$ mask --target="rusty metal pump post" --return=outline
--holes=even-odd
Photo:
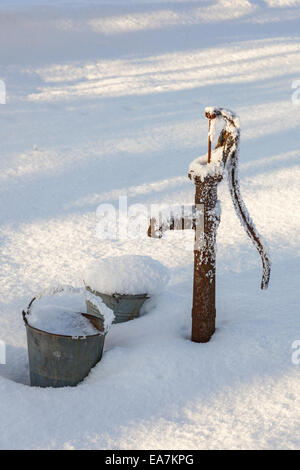
[[[196,230],[195,237],[194,256],[193,306],[192,309],[192,334],[191,339],[195,342],[208,342],[215,331],[216,305],[216,237],[219,222],[217,191],[217,185],[223,178],[219,176],[207,176],[202,180],[195,179],[196,192],[195,195],[195,206],[203,206],[203,235],[200,240]]]
[[[220,219],[218,208],[217,186],[222,179],[222,175],[206,175],[203,177],[193,176],[189,172],[189,177],[194,181],[196,190],[195,193],[195,203],[196,207],[202,206],[203,210],[203,230],[202,237],[195,231],[194,261],[193,299],[192,316],[192,329],[191,340],[195,342],[202,343],[208,342],[215,331],[216,307],[216,240],[217,230]],[[207,164],[211,163],[211,137],[209,132],[208,142],[208,157]],[[209,131],[211,130],[211,120],[217,116],[213,115],[206,115],[209,120]]]
[[[195,185],[195,203],[188,217],[181,215],[175,217],[171,216],[167,222],[163,219],[161,223],[154,218],[151,219],[147,235],[154,238],[161,238],[166,230],[195,229],[194,257],[193,305],[192,310],[192,331],[191,340],[200,343],[208,342],[215,331],[216,307],[216,238],[220,217],[219,205],[217,195],[217,186],[222,181],[225,171],[227,173],[229,188],[236,213],[243,227],[259,253],[262,261],[263,271],[261,289],[267,289],[270,276],[270,260],[268,254],[259,234],[256,229],[244,203],[240,191],[238,177],[238,162],[240,131],[238,117],[231,111],[221,108],[206,108],[206,116],[209,120],[208,154],[195,160],[190,166],[188,175]],[[223,120],[224,126],[219,136],[218,142],[213,154],[211,150],[211,135],[212,121],[218,119]],[[203,224],[199,224],[199,213]],[[201,230],[196,229],[201,225]]]

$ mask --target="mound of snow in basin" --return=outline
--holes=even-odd
[[[169,281],[169,274],[167,268],[157,261],[148,256],[127,255],[116,257],[110,257],[95,261],[90,266],[85,275],[85,284],[93,290],[102,293],[110,295],[115,293],[122,294],[148,294],[152,295],[160,293]]]
[[[34,301],[30,312],[27,318],[29,324],[34,327],[47,332],[55,334],[71,336],[75,337],[80,336],[88,336],[98,334],[99,332],[91,323],[88,319],[81,314],[81,312],[85,313],[86,309],[84,296],[80,294],[63,293],[61,294],[49,295]]]

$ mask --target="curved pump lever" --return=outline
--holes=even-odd
[[[265,246],[251,218],[242,198],[240,190],[238,175],[238,161],[239,153],[240,131],[239,119],[236,114],[223,108],[206,108],[206,116],[209,120],[211,129],[211,119],[223,118],[226,124],[220,134],[216,148],[223,147],[223,160],[224,167],[227,171],[229,188],[236,213],[239,218],[241,223],[247,234],[252,241],[260,255],[262,261],[263,271],[261,285],[261,289],[267,289],[269,283],[271,267],[270,259]],[[208,159],[210,160],[211,139],[209,135],[209,146]]]

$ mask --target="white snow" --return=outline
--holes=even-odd
[[[83,295],[77,294],[66,294],[57,294],[43,297],[33,302],[30,312],[27,316],[28,323],[34,327],[50,333],[75,337],[99,334],[99,330],[94,327],[88,319],[84,317],[81,313],[86,313],[86,308]]]
[[[85,300],[88,301],[93,304],[93,305],[96,309],[97,313],[97,317],[101,318],[101,326],[103,329],[103,333],[106,334],[109,330],[115,317],[114,312],[104,304],[104,302],[97,296],[86,290],[85,293]],[[94,312],[92,315],[96,314]]]
[[[64,285],[49,288],[35,295],[33,303],[26,310],[28,323],[32,326],[45,331],[52,333],[77,337],[80,336],[86,336],[98,333],[99,335],[99,330],[95,329],[89,320],[82,314],[86,313],[86,301],[88,300],[95,305],[99,313],[103,330],[100,334],[106,334],[109,330],[112,324],[114,317],[113,311],[106,306],[100,298],[89,292],[83,287],[75,288],[69,285]]]
[[[199,178],[202,182],[208,176],[223,176],[224,166],[222,162],[223,152],[223,147],[220,147],[211,151],[211,160],[208,164],[208,154],[203,155],[192,161],[189,167],[189,174],[192,179]]]
[[[85,284],[94,291],[110,295],[115,294],[145,294],[152,295],[160,293],[164,290],[169,280],[168,270],[159,262],[148,256],[128,255],[114,257],[110,257],[93,261],[87,270],[84,279]]]
[[[0,4],[0,79],[6,82],[7,104],[0,105],[1,143],[0,166],[0,265],[0,340],[5,341],[7,364],[0,364],[0,449],[298,449],[300,445],[299,367],[292,344],[300,338],[299,301],[300,213],[298,209],[300,170],[300,106],[292,103],[292,82],[300,79],[299,0],[175,1],[119,0],[87,1],[6,0]],[[187,177],[189,162],[207,151],[208,120],[204,117],[205,106],[211,104],[235,110],[241,119],[240,177],[242,195],[260,233],[268,240],[273,268],[269,291],[259,290],[260,268],[258,256],[236,217],[226,182],[219,185],[222,213],[217,240],[217,331],[208,345],[190,342],[194,231],[167,232],[164,239],[100,241],[96,232],[96,206],[104,201],[118,207],[118,195],[128,195],[128,204],[181,204],[194,202],[194,186]],[[71,389],[37,389],[29,386],[26,332],[20,312],[41,289],[59,283],[81,286],[85,271],[94,259],[136,254],[150,256],[168,267],[171,282],[153,302],[147,315],[126,324],[113,325],[106,337],[103,358],[81,385]]]

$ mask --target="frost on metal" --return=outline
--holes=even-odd
[[[223,119],[224,125],[214,152],[212,153],[212,160],[211,164],[218,166],[219,170],[214,170],[227,173],[229,188],[234,206],[236,212],[243,227],[255,246],[261,256],[263,271],[261,285],[261,289],[266,289],[269,283],[271,262],[266,247],[251,218],[243,200],[241,194],[238,176],[238,160],[239,156],[240,126],[239,119],[234,112],[222,108],[210,107],[205,110],[207,117],[213,121]],[[213,159],[214,154],[218,156],[217,161]],[[202,178],[201,167],[198,174]],[[220,156],[220,149],[222,149],[222,156]],[[214,130],[215,125],[211,126]]]
[[[6,364],[6,345],[4,341],[0,340],[0,364]]]
[[[75,287],[68,285],[60,285],[45,289],[36,295],[32,300],[29,305],[26,316],[30,316],[32,308],[36,300],[42,299],[46,297],[51,297],[64,294],[79,295],[93,304],[96,308],[99,313],[99,318],[101,318],[103,325],[103,331],[99,334],[106,334],[110,328],[112,323],[114,319],[114,315],[113,311],[106,306],[100,299],[91,292],[87,292],[84,287]],[[66,334],[66,332],[63,333]]]
[[[216,261],[216,253],[217,249],[216,244],[216,235],[218,227],[220,222],[221,212],[221,205],[219,199],[215,206],[207,212],[207,222],[210,227],[209,233],[203,232],[202,237],[203,235],[204,240],[197,240],[194,248],[199,250],[199,257],[197,261],[198,263],[206,265],[210,263],[211,267],[206,273],[205,275],[212,283],[215,275]]]
[[[203,224],[203,217],[204,213],[202,204],[194,205],[181,205],[160,207],[156,214],[153,214],[148,231],[148,236],[154,238],[162,238],[167,230],[179,230],[194,229],[200,232]]]
[[[219,177],[218,176],[222,177],[223,173],[224,165],[222,164],[223,152],[221,147],[220,147],[212,151],[211,156],[211,161],[209,164],[207,160],[208,159],[207,154],[199,157],[192,162],[189,167],[189,174],[190,178],[194,181],[197,179],[203,182],[206,177],[210,176],[215,177],[213,176]]]

